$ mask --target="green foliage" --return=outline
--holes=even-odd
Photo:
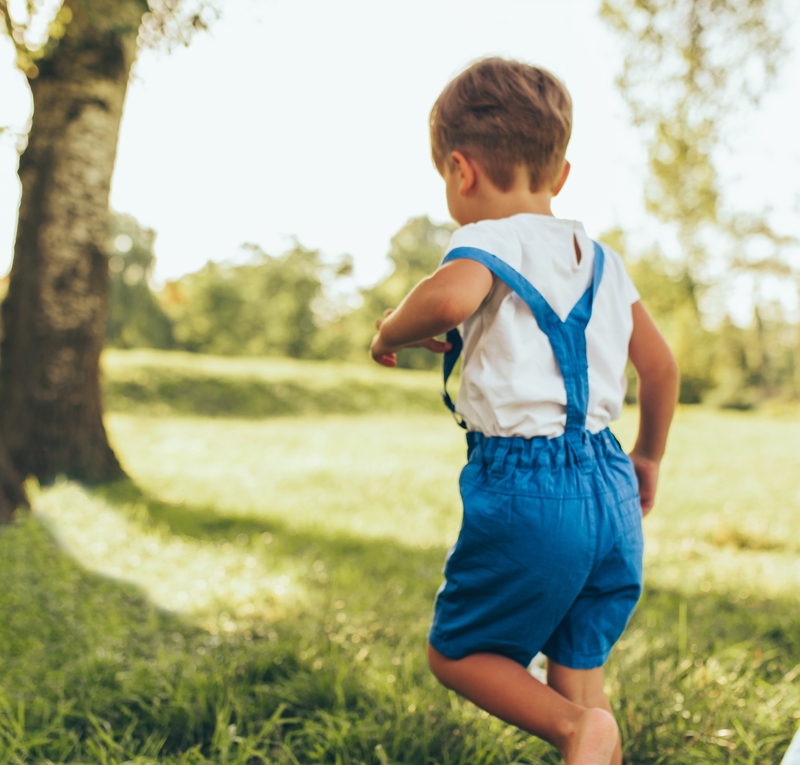
[[[630,273],[642,297],[644,303],[652,313],[660,329],[667,339],[679,364],[681,375],[679,400],[683,403],[693,404],[701,402],[707,392],[715,386],[715,337],[702,326],[697,303],[696,285],[687,271],[683,270],[676,276],[669,275],[663,259],[655,256],[641,259],[630,265]]]
[[[749,409],[768,399],[800,399],[800,326],[787,324],[782,317],[780,306],[767,306],[766,309],[756,309],[753,323],[747,328],[739,327],[727,319],[717,332],[717,352],[720,358],[717,388],[711,396],[712,401],[729,408]]]
[[[213,264],[168,285],[154,298],[145,278],[152,267],[153,232],[141,228],[132,217],[115,215],[111,224],[112,251],[120,242],[127,252],[116,251],[110,260],[111,283],[108,344],[119,347],[181,348],[203,354],[353,360],[369,366],[367,351],[377,317],[397,305],[414,285],[438,267],[453,226],[433,224],[427,217],[412,219],[394,236],[388,256],[394,270],[376,286],[361,291],[362,305],[353,311],[343,298],[334,298],[337,280],[350,274],[351,260],[346,257],[336,264],[323,263],[318,252],[298,246],[279,257],[271,257],[252,244],[253,259],[245,265]],[[684,404],[708,400],[725,407],[748,408],[770,398],[800,398],[800,327],[786,322],[776,305],[757,311],[751,328],[739,328],[727,319],[720,327],[706,329],[699,306],[702,291],[687,264],[668,261],[656,250],[636,259],[630,257],[624,233],[617,228],[600,238],[626,257],[628,269],[644,301],[673,349],[682,372],[680,399]],[[391,374],[380,378],[344,365],[336,379],[326,376],[309,388],[300,386],[287,377],[298,370],[276,360],[240,365],[233,376],[225,365],[212,360],[144,354],[143,367],[123,363],[107,365],[106,405],[114,410],[157,406],[166,412],[264,416],[332,411],[363,412],[377,407],[389,410],[399,407],[428,410],[437,404]],[[439,368],[440,357],[422,349],[409,349],[399,354],[399,366],[413,369]],[[635,374],[629,369],[629,402],[635,401]]]
[[[255,245],[244,245],[253,255],[245,265],[209,262],[203,269],[167,284],[156,299],[150,292],[144,275],[149,274],[153,264],[152,247],[154,232],[140,228],[133,218],[117,215],[112,218],[112,243],[121,234],[132,239],[129,253],[116,252],[110,260],[111,294],[108,339],[111,346],[163,348],[176,347],[197,353],[228,355],[367,360],[368,345],[375,331],[375,322],[388,308],[395,308],[413,286],[437,268],[454,226],[433,224],[427,217],[412,219],[393,237],[388,257],[393,271],[376,286],[360,291],[361,306],[354,310],[341,290],[337,290],[338,280],[352,274],[352,259],[346,255],[333,265],[322,260],[319,252],[298,245],[279,257],[270,256]],[[438,366],[440,358],[423,349],[409,349],[400,353],[399,367],[422,369]]]
[[[699,289],[686,264],[670,262],[656,251],[636,260],[627,257],[627,268],[646,306],[670,345],[681,371],[680,402],[690,404],[708,401],[724,408],[749,409],[771,399],[796,400],[800,397],[800,375],[798,371],[800,356],[800,326],[787,321],[779,304],[755,311],[752,325],[740,328],[727,316],[719,327],[705,328],[698,302]],[[626,257],[627,243],[622,230],[616,229],[602,234],[601,239]],[[628,403],[635,401],[635,372],[629,367]]]
[[[651,175],[645,188],[648,210],[664,221],[677,224],[685,251],[694,267],[706,259],[706,246],[699,237],[703,226],[714,226],[723,231],[733,222],[720,216],[720,190],[714,156],[726,118],[741,109],[743,102],[757,103],[775,79],[779,61],[787,54],[783,39],[785,24],[780,3],[775,0],[744,0],[727,3],[710,3],[705,0],[602,0],[600,15],[618,32],[624,44],[625,62],[617,84],[630,109],[635,124],[645,129]]]
[[[799,240],[774,231],[766,213],[726,211],[715,161],[727,121],[745,105],[755,105],[768,90],[786,53],[785,34],[788,20],[781,0],[737,0],[731,3],[702,0],[602,0],[600,15],[621,37],[626,58],[617,84],[631,111],[633,122],[643,130],[648,150],[649,176],[645,187],[646,207],[659,220],[675,227],[682,250],[682,262],[671,268],[657,256],[643,257],[630,265],[634,280],[672,346],[682,371],[681,402],[695,402],[706,398],[724,406],[746,409],[769,397],[796,398],[800,393],[797,376],[800,342],[800,327],[787,323],[776,306],[760,306],[750,328],[738,328],[729,319],[711,332],[703,328],[697,300],[708,286],[724,287],[732,277],[747,271],[753,278],[757,303],[759,282],[766,276],[790,277],[797,272],[788,254]],[[709,269],[710,253],[724,262],[724,270],[716,275]],[[769,323],[763,320],[764,308],[773,317]]]
[[[227,355],[280,355],[296,358],[309,358],[338,355],[335,340],[331,342],[320,330],[321,320],[314,310],[315,304],[324,300],[322,284],[349,273],[351,266],[348,257],[332,267],[322,262],[319,252],[298,246],[279,257],[272,257],[254,245],[247,245],[253,254],[247,265],[209,263],[201,270],[168,284],[163,294],[164,305],[173,323],[175,339],[179,346],[191,351]]]
[[[122,348],[145,347],[167,349],[174,345],[171,322],[148,286],[155,259],[153,249],[155,234],[152,230],[142,228],[133,217],[112,212],[109,226],[110,250],[109,267],[109,303],[106,330],[106,338],[109,345]]]
[[[709,390],[716,386],[715,370],[717,345],[715,335],[702,327],[697,286],[685,265],[670,264],[657,251],[635,261],[628,257],[624,233],[617,228],[599,237],[626,258],[628,271],[641,296],[642,300],[672,349],[681,371],[680,402],[690,404],[700,403]],[[635,373],[629,368],[629,401],[634,401]]]
[[[787,22],[781,0],[737,0],[733,2],[712,2],[705,0],[602,0],[600,16],[618,33],[624,45],[625,59],[618,85],[636,124],[644,130],[648,150],[650,176],[645,187],[647,209],[659,219],[677,227],[684,253],[692,269],[704,266],[708,258],[708,229],[714,230],[716,255],[723,251],[729,264],[781,273],[786,269],[785,246],[792,241],[772,230],[765,214],[723,212],[715,156],[726,120],[746,103],[756,104],[774,82],[779,64],[788,51],[783,39]],[[744,242],[755,239],[773,247],[751,262],[743,251]]]
[[[262,421],[113,415],[107,426],[135,480],[90,489],[64,482],[33,496],[34,514],[0,533],[0,712],[0,763],[73,762],[202,764],[403,763],[555,764],[561,760],[549,746],[485,715],[435,682],[425,666],[424,642],[443,557],[459,526],[457,475],[464,458],[463,434],[442,415],[334,416]],[[799,423],[796,413],[774,417],[690,408],[680,410],[663,470],[659,504],[647,520],[647,591],[607,669],[607,682],[629,760],[640,765],[746,765],[779,762],[798,723],[798,554],[800,537],[790,509],[798,504],[794,465]],[[617,431],[624,443],[631,442],[636,418],[627,411]],[[323,365],[308,364],[307,381],[298,370],[298,385],[324,376]]]
[[[16,4],[0,0],[0,32],[8,35],[16,48],[18,68],[32,79],[38,78],[41,65],[50,59],[60,46],[76,48],[96,43],[101,38],[127,40],[131,45],[137,42],[143,47],[187,45],[196,32],[207,29],[209,24],[218,14],[216,0],[93,0],[65,0],[54,5],[43,0],[29,0]],[[46,31],[42,36],[42,26]]]

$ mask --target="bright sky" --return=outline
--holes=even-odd
[[[187,48],[168,53],[142,52],[128,93],[111,196],[112,206],[156,230],[157,279],[164,280],[197,269],[210,259],[241,259],[240,244],[253,241],[275,255],[291,245],[291,236],[333,258],[344,252],[354,255],[358,283],[373,283],[386,272],[389,239],[409,217],[424,214],[441,221],[448,219],[442,183],[429,158],[427,119],[431,105],[446,82],[471,60],[490,54],[512,56],[546,66],[566,82],[575,104],[573,138],[568,153],[574,172],[554,207],[557,215],[583,220],[591,236],[618,224],[633,232],[652,232],[643,214],[641,186],[646,173],[643,149],[613,82],[622,62],[616,38],[597,18],[598,0],[414,0],[393,3],[364,0],[222,0],[222,17]],[[744,210],[772,207],[782,229],[796,232],[800,200],[800,147],[796,139],[800,44],[793,44],[794,54],[784,66],[779,85],[756,113],[744,112],[722,164],[729,199]],[[0,273],[10,265],[19,189],[12,141],[0,139]],[[30,96],[23,78],[13,67],[9,41],[0,39],[0,123],[21,129],[30,111]]]

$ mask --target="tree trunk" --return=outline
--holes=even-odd
[[[22,485],[22,480],[10,458],[3,442],[0,437],[0,524],[8,523],[12,520],[15,510],[20,506],[28,506],[28,500]]]
[[[108,200],[126,87],[135,52],[135,36],[109,32],[78,40],[64,39],[52,55],[41,63],[39,77],[31,81],[34,115],[27,148],[20,160],[21,200],[14,256],[7,297],[2,306],[3,339],[0,348],[0,435],[19,476],[34,475],[43,483],[61,474],[89,481],[107,480],[123,474],[103,426],[98,362],[104,339],[108,284],[107,257]]]

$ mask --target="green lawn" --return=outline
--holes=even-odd
[[[132,481],[88,489],[66,481],[36,492],[33,513],[0,534],[0,763],[58,762],[267,763],[554,763],[560,760],[550,747],[487,716],[435,683],[425,667],[424,642],[444,555],[459,530],[457,475],[464,458],[463,434],[436,405],[437,376],[367,367],[116,352],[105,357],[108,429]],[[641,605],[608,665],[608,684],[631,763],[778,763],[800,719],[800,417],[688,409],[678,415],[656,509],[647,520],[647,589]],[[616,429],[624,443],[632,440],[636,412],[629,411]],[[202,391],[216,391],[207,407]]]

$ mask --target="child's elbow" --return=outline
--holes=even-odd
[[[465,321],[474,311],[470,307],[465,305],[465,302],[461,296],[456,294],[444,295],[437,305],[437,317],[438,323],[449,328],[457,327]]]
[[[680,381],[680,369],[677,361],[670,350],[668,358],[665,360],[664,375],[677,386]]]
[[[671,352],[668,351],[654,363],[649,364],[637,370],[640,381],[643,385],[650,386],[677,391],[680,381],[680,370],[677,361]]]
[[[677,384],[680,379],[680,370],[677,361],[670,350],[662,361],[660,367],[657,372],[658,376],[663,379],[668,380]]]
[[[441,325],[450,328],[457,327],[463,322],[464,318],[458,308],[458,304],[447,302],[441,306],[438,318]]]
[[[671,379],[674,380],[676,385],[680,384],[681,378],[681,371],[675,358],[671,353],[670,357],[668,373]]]

